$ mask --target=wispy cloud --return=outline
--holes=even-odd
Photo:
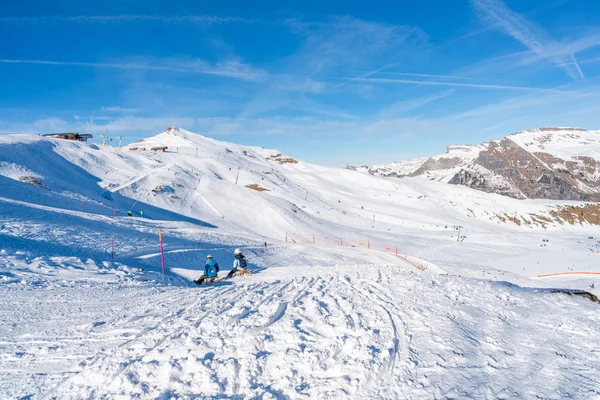
[[[206,15],[175,15],[171,16],[153,15],[100,15],[94,16],[80,15],[78,16],[52,16],[18,17],[0,17],[0,22],[58,22],[62,23],[67,22],[92,23],[114,23],[137,22],[156,22],[179,23],[189,23],[201,25],[210,25],[228,23],[242,23],[257,22],[258,20],[249,19],[237,17],[225,17]]]
[[[421,45],[427,41],[427,36],[423,31],[416,27],[404,25],[397,25],[361,20],[346,16],[332,18],[328,21],[323,23],[306,23],[290,19],[288,23],[292,31],[304,39],[298,51],[291,57],[296,67],[301,69],[307,77],[321,73],[330,73],[337,68],[373,67],[377,65],[395,63],[398,57]],[[298,60],[304,63],[298,65]]]
[[[312,48],[312,51],[305,53],[316,59],[329,59],[333,62],[336,55],[344,68],[363,67],[372,68],[367,72],[361,73],[355,78],[365,78],[389,69],[405,62],[404,57],[426,46],[429,39],[428,35],[418,27],[406,25],[397,25],[361,20],[346,16],[333,18],[329,23],[319,24],[318,29],[310,31],[308,37],[312,39],[306,41],[307,49]],[[345,87],[349,80],[337,84],[335,88]],[[321,56],[317,56],[316,52],[321,52]]]
[[[401,63],[400,61],[397,61],[383,66],[381,66],[373,70],[362,73],[357,76],[353,77],[356,78],[364,78],[375,75],[395,66]],[[340,87],[344,86],[349,83],[352,79],[353,78],[348,78],[343,82],[337,85],[336,86],[336,87]]]
[[[417,110],[429,104],[452,95],[457,91],[453,89],[447,89],[442,92],[433,94],[431,95],[418,97],[403,101],[396,102],[384,108],[379,112],[379,116],[383,118],[398,117],[403,116],[412,111]]]
[[[422,73],[418,73],[396,72],[384,72],[381,74],[388,75],[410,76],[414,77],[433,78],[445,79],[468,80],[472,80],[473,78],[461,76],[451,75],[441,75]]]
[[[287,91],[293,91],[298,92],[318,94],[323,92],[327,86],[325,82],[314,80],[310,78],[307,78],[302,80],[292,79],[288,82],[284,82],[275,85],[275,88]]]
[[[593,58],[592,58],[580,61],[580,64],[589,64],[600,63],[600,57],[595,57]]]
[[[274,112],[291,111],[295,113],[326,116],[347,119],[352,119],[356,117],[333,105],[321,103],[308,97],[302,92],[293,93],[290,95],[284,92],[276,91],[272,91],[268,100],[261,98],[248,104],[246,104],[239,116],[243,118],[248,118],[252,116],[262,116]]]
[[[561,90],[521,86],[501,85],[487,84],[467,83],[443,81],[421,80],[398,79],[380,78],[351,78],[351,80],[384,84],[388,83],[395,84],[423,85],[440,86],[460,87],[484,89],[511,90],[546,92],[559,92]]]
[[[388,75],[407,76],[427,78],[449,79],[466,80],[470,80],[474,78],[452,75],[444,75],[421,73],[397,72],[383,72],[386,70],[395,66],[401,62],[396,62],[373,70],[359,74],[358,76],[352,78],[348,78],[343,82],[334,86],[337,88],[347,85],[350,81],[355,81],[375,75]]]
[[[276,70],[271,76],[270,83],[248,103],[241,115],[252,115],[279,108],[307,110],[307,99],[304,95],[323,96],[335,94],[342,85],[334,85],[330,83],[334,77],[339,77],[344,70],[373,68],[377,65],[387,64],[427,41],[427,35],[417,27],[361,20],[348,16],[334,16],[323,22],[307,22],[295,19],[286,20],[285,25],[299,38],[300,43],[295,53],[278,61],[274,66]],[[342,115],[346,113],[317,103],[308,105],[315,110],[325,110]]]
[[[210,64],[201,60],[165,60],[155,60],[151,63],[113,63],[91,62],[65,61],[33,60],[19,59],[0,59],[0,63],[11,64],[27,64],[86,67],[100,68],[133,69],[163,71],[200,74],[220,76],[252,81],[263,78],[266,73],[261,70],[256,70],[247,64],[237,61],[220,62],[215,64]]]
[[[600,44],[600,40],[596,37],[591,40],[587,38],[576,44],[564,44],[557,41],[542,28],[510,9],[501,0],[471,0],[472,3],[480,18],[518,41],[529,49],[539,57],[548,60],[565,71],[572,78],[586,78],[575,56],[577,52]]]
[[[102,112],[119,113],[131,113],[139,111],[139,109],[133,108],[125,108],[118,106],[110,106],[104,107],[104,106],[100,108]]]
[[[484,33],[488,32],[494,28],[487,26],[486,27],[480,28],[463,35],[450,39],[442,43],[433,46],[428,49],[428,51],[436,50],[438,48],[450,45],[456,45],[456,43],[478,36]],[[571,0],[558,0],[554,1],[546,1],[542,4],[538,6],[534,9],[522,15],[526,17],[531,17],[536,15],[559,7],[570,1]]]

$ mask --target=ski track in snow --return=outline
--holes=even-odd
[[[252,276],[201,288],[169,287],[158,288],[131,279],[112,284],[90,285],[89,292],[68,292],[6,286],[3,298],[17,299],[13,319],[26,325],[43,313],[49,330],[10,337],[1,342],[3,367],[0,391],[43,399],[115,398],[220,398],[224,397],[303,398],[431,398],[466,397],[485,398],[512,397],[580,397],[600,395],[598,350],[581,346],[581,339],[597,333],[600,317],[587,300],[556,294],[539,295],[513,286],[477,280],[456,281],[450,277],[410,271],[399,267],[343,268],[341,272],[325,268],[303,277],[301,273],[283,278]],[[52,323],[68,312],[71,324]],[[553,315],[541,312],[551,304],[556,309]],[[17,357],[20,370],[8,368]],[[18,387],[28,387],[31,392],[12,392]],[[568,311],[572,307],[580,308],[581,316]],[[37,366],[45,366],[45,371],[32,374]],[[3,319],[2,332],[10,330]],[[576,374],[564,374],[567,367]]]

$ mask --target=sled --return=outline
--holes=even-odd
[[[213,276],[215,277],[208,277],[203,279],[202,283],[206,284],[211,283],[213,283],[219,280],[219,277],[217,276]],[[199,283],[200,279],[196,280],[192,281],[197,285],[201,285],[201,283]]]
[[[229,275],[222,279],[231,279],[238,276],[251,275],[252,275],[251,271],[248,269],[242,269],[244,270],[239,270],[234,273],[231,276]]]

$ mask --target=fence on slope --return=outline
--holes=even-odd
[[[321,246],[334,247],[332,246],[359,248],[391,254],[401,258],[411,265],[420,270],[425,270],[429,268],[434,268],[439,271],[443,271],[434,264],[423,258],[411,256],[401,253],[399,247],[395,245],[383,243],[379,241],[367,238],[363,239],[351,238],[350,239],[302,233],[288,232],[285,236],[285,242],[293,244],[311,244],[317,246]]]

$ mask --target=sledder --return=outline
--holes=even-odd
[[[219,267],[218,263],[214,260],[212,255],[207,255],[207,261],[204,268],[204,274],[193,282],[200,285],[205,281],[210,282],[215,282],[218,278]]]
[[[247,262],[245,257],[238,247],[234,252],[234,257],[233,268],[228,274],[226,278],[229,279],[234,276],[251,274],[247,266]]]

